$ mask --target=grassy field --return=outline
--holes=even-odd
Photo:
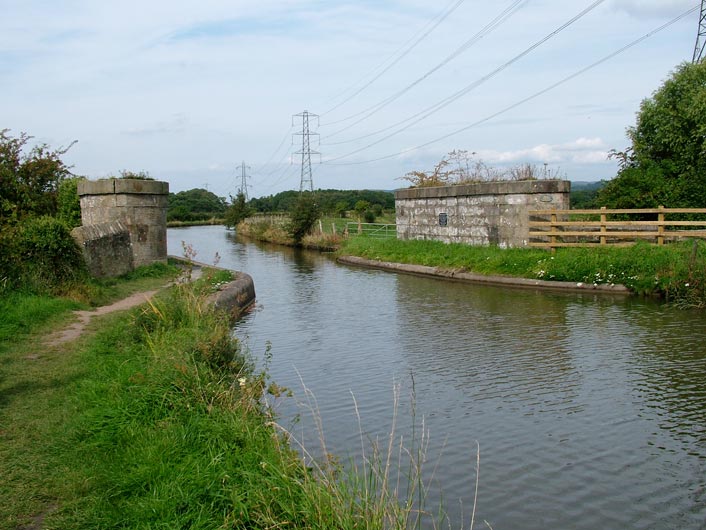
[[[426,241],[379,240],[370,238],[354,237],[343,242],[338,253],[385,261],[407,263],[471,271],[475,273],[596,284],[623,284],[637,294],[664,296],[668,300],[687,307],[706,307],[706,241],[691,241],[659,247],[646,244],[638,244],[631,247],[575,248],[557,249],[555,255],[539,249],[504,249]]]
[[[163,291],[155,300],[134,310],[95,317],[84,335],[72,342],[51,346],[45,339],[67,323],[71,310],[85,305],[64,299],[17,294],[0,299],[3,321],[0,331],[0,477],[0,527],[61,529],[130,528],[208,529],[221,528],[406,528],[421,516],[413,503],[419,496],[416,461],[412,462],[410,497],[401,500],[391,491],[388,462],[398,457],[374,449],[361,470],[345,470],[332,459],[303,461],[290,447],[288,435],[280,428],[262,397],[269,392],[271,400],[285,391],[270,380],[267,372],[255,370],[249,355],[233,335],[226,314],[205,309],[201,299],[212,287],[205,284],[180,284]],[[128,292],[145,286],[145,277],[116,280],[116,291]],[[165,270],[151,279],[162,285],[174,272]]]

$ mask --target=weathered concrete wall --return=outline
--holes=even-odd
[[[504,248],[526,246],[529,238],[528,211],[536,209],[569,209],[570,181],[537,180],[533,181],[509,181],[487,182],[453,186],[402,189],[395,192],[397,239],[421,239],[438,240],[450,243],[462,243],[474,245],[485,245],[494,244]]]
[[[126,225],[120,221],[109,222],[78,227],[72,230],[71,234],[83,251],[83,255],[89,271],[94,277],[102,278],[119,276],[133,270],[133,255],[129,231]]]
[[[129,230],[135,267],[159,261],[166,262],[167,256],[166,222],[169,187],[167,182],[132,179],[108,179],[99,181],[81,181],[78,185],[78,192],[80,199],[83,225],[88,226],[121,220]]]

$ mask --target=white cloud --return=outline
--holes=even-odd
[[[573,141],[561,144],[542,144],[522,149],[502,151],[488,150],[478,152],[476,156],[487,163],[506,165],[521,163],[536,163],[559,164],[571,163],[584,164],[597,164],[606,162],[608,152],[603,141],[599,138],[579,138]]]

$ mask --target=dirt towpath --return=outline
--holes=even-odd
[[[75,340],[80,337],[93,317],[103,315],[117,311],[126,310],[141,304],[152,298],[159,290],[153,290],[149,291],[136,293],[126,298],[105,306],[99,307],[90,311],[84,310],[72,312],[77,316],[78,320],[66,328],[48,336],[45,341],[45,346],[57,346]]]

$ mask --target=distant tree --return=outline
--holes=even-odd
[[[38,215],[55,215],[57,210],[57,191],[62,180],[71,176],[70,167],[65,164],[61,158],[73,144],[66,148],[53,150],[45,144],[36,145],[27,151],[28,143],[32,137],[22,132],[18,138],[10,136],[7,128],[0,131],[0,224],[6,224],[16,222],[27,216]]]
[[[300,243],[304,236],[308,234],[316,222],[320,217],[321,212],[313,192],[301,192],[296,200],[293,207],[290,212],[290,220],[287,226],[287,231],[297,244]]]
[[[224,220],[226,226],[230,228],[236,226],[241,222],[252,214],[252,210],[246,202],[245,197],[241,190],[234,199],[231,195],[231,205],[226,209]]]
[[[654,207],[660,205],[672,207],[706,207],[706,62],[696,64],[682,63],[653,95],[642,101],[635,126],[627,129],[627,134],[632,143],[624,152],[613,151],[611,156],[619,161],[618,175],[600,191],[598,199],[601,205],[620,208]]]
[[[213,192],[199,188],[180,192],[175,194],[169,193],[168,214],[168,220],[191,221],[209,219],[215,217],[222,217],[225,213],[227,206],[226,198],[216,196]]]
[[[339,216],[337,217],[345,218],[347,214],[348,207],[348,203],[344,200],[340,200],[336,202],[335,207],[335,213]]]
[[[369,210],[371,205],[368,201],[362,200],[360,200],[355,203],[354,209],[356,212],[359,218],[363,217],[365,213],[365,212]]]
[[[315,191],[319,209],[327,214],[339,215],[344,211],[353,210],[357,201],[364,200],[373,205],[378,204],[387,209],[394,209],[394,195],[391,191],[373,190],[337,190],[329,189]],[[270,196],[252,199],[247,203],[254,211],[266,213],[271,212],[289,212],[295,205],[299,195],[298,191],[290,190]]]
[[[599,191],[604,184],[604,181],[587,184],[582,184],[572,183],[572,186],[570,194],[570,203],[572,209],[592,209],[598,207],[597,199]]]

